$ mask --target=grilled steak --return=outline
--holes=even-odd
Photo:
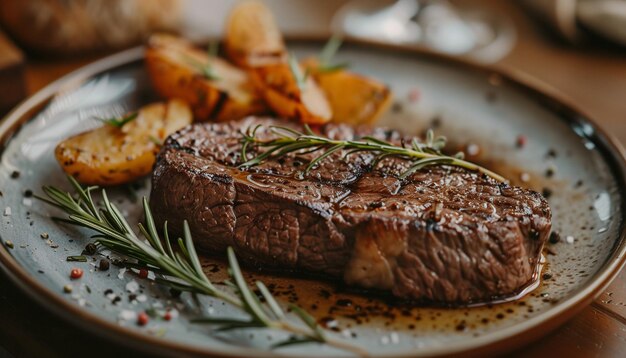
[[[236,167],[240,163],[241,131],[255,124],[286,124],[272,119],[249,118],[238,122],[192,125],[170,136],[159,155],[153,175],[150,205],[158,225],[167,220],[171,229],[181,228],[184,219],[188,219],[198,250],[221,254],[228,245],[234,247],[240,260],[259,265],[321,273],[340,278],[350,285],[389,291],[401,298],[450,304],[478,302],[515,294],[533,281],[542,247],[550,232],[551,212],[546,200],[536,192],[499,183],[491,178],[460,168],[436,166],[427,167],[400,181],[397,175],[409,166],[406,160],[389,157],[371,169],[373,154],[365,152],[344,157],[345,153],[337,152],[323,161],[306,176],[301,173],[312,154],[283,156],[242,171]],[[396,143],[404,140],[399,132],[380,129],[362,130],[340,125],[328,124],[320,130],[324,136],[344,139],[370,135]],[[268,129],[260,129],[260,136],[270,136]]]

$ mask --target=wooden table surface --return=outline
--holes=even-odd
[[[557,89],[576,103],[599,122],[600,126],[626,144],[626,51],[592,48],[574,48],[546,35],[510,4],[485,0],[497,11],[507,11],[507,15],[512,17],[518,27],[518,39],[515,49],[497,65],[505,69],[518,71],[531,76]],[[0,273],[0,358],[8,351],[17,357],[63,356],[85,354],[100,356],[127,353],[124,348],[79,331],[35,304]],[[555,355],[569,357],[617,357],[626,356],[626,270],[622,270],[621,274],[601,296],[574,318],[554,332],[530,345],[517,351],[513,354],[518,357]],[[26,74],[28,93],[33,93],[55,79],[95,59],[94,57],[77,60],[49,62],[32,61],[27,64]],[[85,347],[98,347],[94,351]],[[83,342],[76,345],[70,342]]]

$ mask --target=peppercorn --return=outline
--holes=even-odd
[[[137,319],[137,323],[139,326],[143,326],[147,325],[149,321],[149,316],[144,312],[142,312],[138,314]]]
[[[170,311],[166,311],[163,317],[164,320],[166,321],[170,321],[172,319],[172,315],[171,315]]]
[[[110,264],[110,263],[106,258],[105,260],[104,258],[100,260],[98,268],[101,271],[105,271],[109,270]]]
[[[83,275],[83,270],[79,268],[72,268],[71,272],[70,273],[70,278],[73,279],[78,279],[82,277]]]
[[[97,251],[97,246],[93,243],[88,243],[85,247],[84,252],[89,255],[94,255]]]

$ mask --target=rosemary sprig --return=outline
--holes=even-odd
[[[121,128],[126,124],[134,120],[138,117],[139,113],[137,112],[133,112],[121,117],[103,118],[95,118],[101,121],[107,125],[113,126],[119,128]]]
[[[397,146],[385,141],[368,136],[364,137],[360,140],[337,140],[317,135],[305,124],[304,133],[290,128],[279,126],[270,126],[270,131],[274,134],[275,138],[264,140],[258,138],[256,134],[261,126],[257,126],[242,132],[242,144],[241,157],[244,162],[238,167],[246,168],[257,165],[268,159],[283,156],[289,153],[307,154],[322,151],[320,155],[311,160],[304,171],[305,175],[323,160],[333,153],[342,150],[347,150],[345,157],[358,152],[369,152],[375,154],[371,167],[375,168],[384,158],[392,156],[412,161],[409,167],[399,178],[404,179],[424,167],[435,165],[444,165],[460,167],[478,172],[489,176],[501,182],[507,182],[505,178],[492,171],[463,159],[464,155],[460,152],[453,156],[444,155],[441,151],[445,145],[446,141],[445,137],[435,137],[432,131],[428,130],[425,143],[414,139],[409,147]],[[265,149],[251,159],[248,158],[248,150]]]
[[[213,41],[209,43],[207,50],[208,59],[206,63],[203,63],[189,56],[186,56],[186,61],[197,69],[202,75],[204,77],[209,80],[218,80],[221,78],[216,74],[211,62],[211,58],[217,57],[219,49],[218,46],[218,42]]]
[[[137,261],[128,264],[132,267],[144,267],[160,275],[157,279],[158,282],[179,290],[202,294],[219,299],[232,305],[248,315],[247,319],[205,317],[194,320],[195,323],[204,323],[216,326],[215,332],[239,329],[262,328],[279,330],[291,334],[291,338],[276,344],[274,348],[290,345],[315,342],[345,350],[361,356],[368,356],[366,351],[345,341],[328,335],[307,312],[296,306],[290,306],[291,311],[301,320],[300,325],[288,319],[280,305],[261,281],[254,282],[265,302],[264,304],[246,283],[232,248],[227,250],[232,289],[234,293],[218,289],[204,273],[194,247],[189,226],[185,220],[183,227],[183,238],[177,238],[177,251],[171,245],[166,221],[163,228],[163,240],[159,235],[150,209],[145,196],[143,200],[145,223],[137,225],[144,241],[132,230],[129,224],[116,205],[109,200],[105,190],[101,191],[103,204],[95,204],[92,194],[97,187],[82,187],[73,177],[68,176],[75,193],[74,195],[53,186],[44,186],[43,190],[47,197],[36,196],[41,200],[64,211],[69,216],[59,221],[91,229],[96,232],[96,244]]]
[[[319,65],[317,70],[321,72],[330,72],[340,70],[349,67],[349,63],[346,62],[333,64],[332,61],[335,55],[341,46],[343,41],[341,37],[337,35],[333,35],[328,41],[320,53],[319,58]]]
[[[294,55],[289,55],[289,60],[288,58],[289,66],[290,70],[295,80],[300,91],[304,91],[306,88],[307,81],[309,74],[308,70],[303,73],[297,59]]]

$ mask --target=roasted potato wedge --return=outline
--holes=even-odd
[[[328,122],[332,116],[331,108],[324,93],[320,89],[314,79],[310,77],[305,80],[300,80],[305,84],[300,86],[289,61],[283,39],[271,12],[263,3],[256,1],[247,1],[236,6],[232,11],[225,28],[225,44],[226,52],[230,60],[242,67],[247,68],[257,91],[271,109],[279,115],[311,124],[322,124]]]
[[[272,110],[283,117],[297,119],[303,123],[314,124],[322,124],[328,122],[332,117],[332,110],[325,95],[312,77],[308,76],[304,82],[304,85],[299,86],[294,74],[289,65],[285,63],[261,66],[251,69],[251,76],[256,87],[267,103]]]
[[[239,66],[244,68],[260,66],[275,63],[285,62],[287,51],[281,34],[270,10],[262,3],[258,1],[247,1],[239,4],[232,10],[226,24],[224,43],[225,51],[229,59]]]
[[[216,120],[221,121],[239,119],[247,115],[264,113],[267,108],[259,97],[250,81],[248,74],[225,61],[196,48],[190,43],[183,39],[167,35],[155,35],[151,37],[145,57],[147,68],[154,87],[158,94],[166,98],[180,98],[186,102],[192,107],[196,120],[204,121],[209,120]]]
[[[376,80],[342,69],[326,71],[320,67],[316,59],[308,59],[302,63],[306,69],[315,79],[325,94],[332,110],[334,122],[347,123],[352,125],[371,124],[388,108],[392,101],[393,96],[391,90],[384,84]]]
[[[156,103],[145,106],[135,114],[127,118],[128,123],[118,122],[117,125],[105,124],[101,127],[69,138],[60,143],[56,148],[55,155],[63,170],[84,184],[108,186],[130,182],[146,175],[151,172],[159,146],[156,142],[164,140],[168,135],[192,122],[192,113],[188,105],[180,100],[172,100],[166,103]]]

